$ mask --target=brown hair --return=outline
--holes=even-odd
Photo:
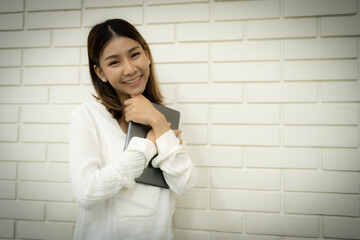
[[[102,82],[95,72],[94,66],[100,67],[99,58],[107,44],[115,37],[125,37],[130,38],[138,42],[144,50],[149,56],[151,62],[149,78],[145,89],[143,95],[152,102],[158,103],[162,103],[163,97],[160,92],[153,64],[153,60],[149,46],[145,40],[133,25],[122,19],[111,19],[102,23],[95,25],[91,30],[88,36],[87,48],[88,52],[89,69],[92,82],[97,94],[95,98],[101,102],[112,115],[115,119],[119,119],[122,115],[123,108],[119,98],[115,91],[109,82]]]

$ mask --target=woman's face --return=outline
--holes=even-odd
[[[99,78],[100,78],[104,81],[108,81],[116,91],[121,101],[122,102],[131,96],[129,95],[135,95],[142,94],[145,89],[150,73],[150,60],[146,51],[141,47],[140,43],[132,39],[125,37],[116,37],[108,43],[100,56],[99,62],[100,64],[100,68],[94,66],[96,72]]]

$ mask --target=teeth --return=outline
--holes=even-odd
[[[140,78],[142,76],[138,76],[136,79],[124,82],[124,83],[129,84],[131,84],[137,82]]]

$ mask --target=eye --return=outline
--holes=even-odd
[[[135,58],[141,54],[140,52],[136,52],[132,54],[131,57],[134,58]]]
[[[119,63],[119,61],[111,61],[109,64],[109,66],[111,66]]]

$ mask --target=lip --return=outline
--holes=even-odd
[[[139,85],[141,81],[142,77],[142,75],[138,75],[140,76],[137,76],[132,79],[131,79],[121,82],[127,86],[131,86],[133,87]]]

